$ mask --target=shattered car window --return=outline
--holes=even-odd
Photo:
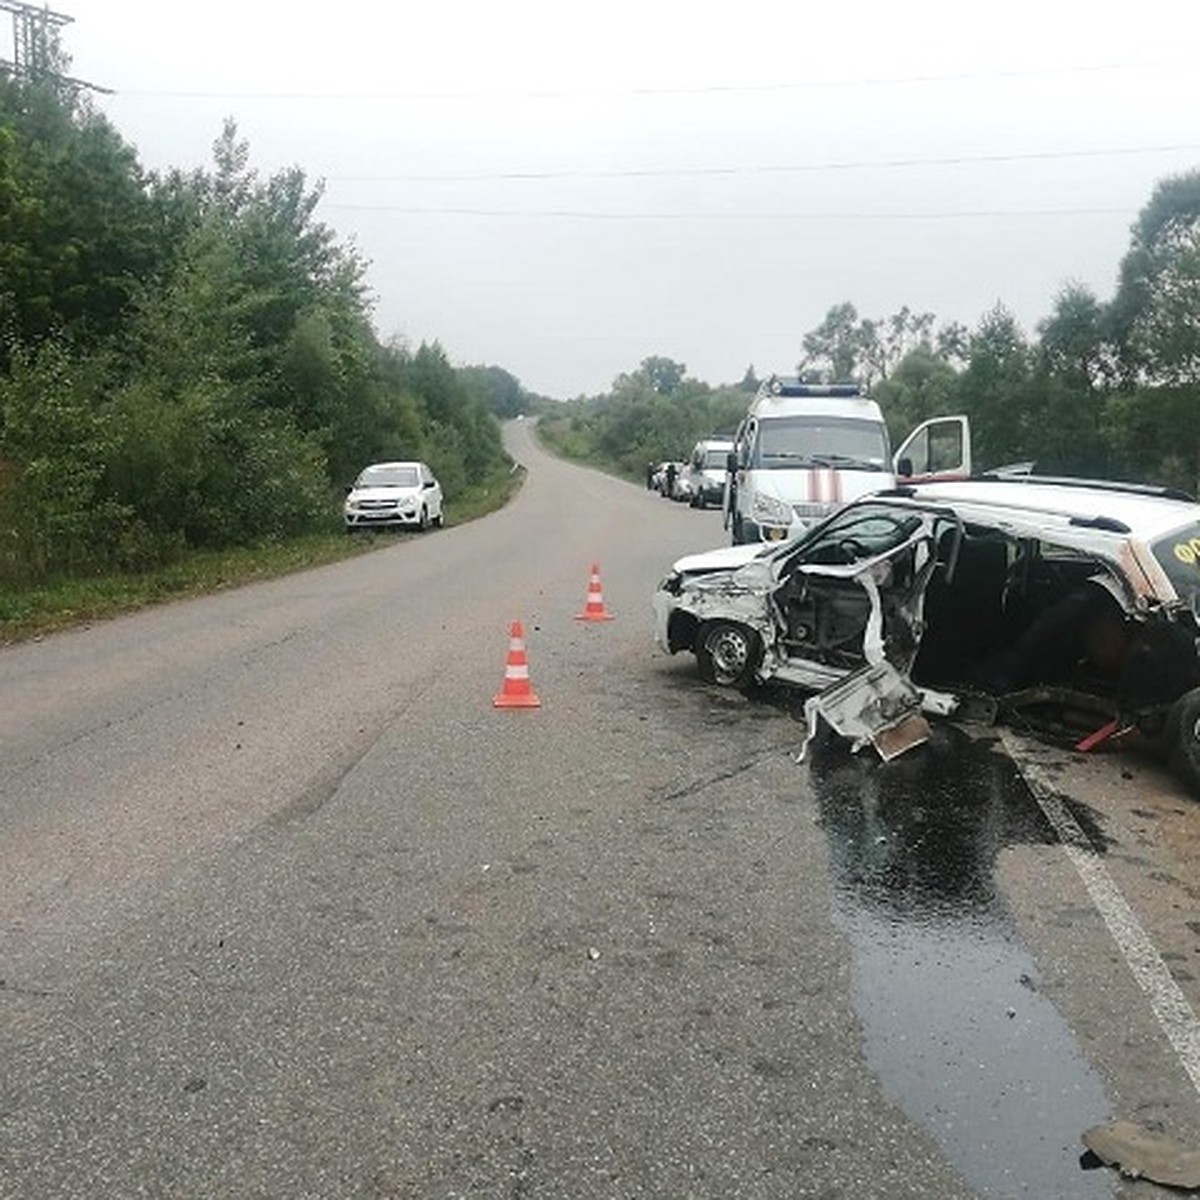
[[[841,519],[836,519],[806,542],[801,553],[796,558],[796,565],[805,564],[843,565],[884,554],[902,545],[922,526],[924,519],[921,514],[912,511],[890,510],[881,506],[877,508],[861,508]]]

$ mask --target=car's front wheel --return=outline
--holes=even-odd
[[[430,523],[429,513],[427,507],[422,507],[419,518],[419,529],[422,533],[428,530]]]
[[[1172,766],[1187,785],[1195,797],[1200,798],[1200,687],[1186,693],[1177,701],[1172,710],[1169,724],[1170,746],[1169,753]]]
[[[758,634],[747,627],[734,622],[716,621],[704,625],[699,632],[696,653],[701,676],[707,681],[722,686],[741,688],[751,683],[761,657],[761,640]]]

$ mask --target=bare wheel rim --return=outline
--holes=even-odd
[[[706,641],[706,647],[711,658],[714,670],[718,678],[729,679],[737,678],[745,669],[749,659],[749,646],[746,636],[732,627],[724,626],[710,634]]]

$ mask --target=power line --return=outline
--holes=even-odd
[[[765,174],[815,173],[872,169],[891,169],[1062,160],[1200,151],[1200,143],[1181,143],[1138,147],[1128,147],[889,159],[835,160],[821,163],[681,168],[559,169],[532,171],[391,175],[344,175],[327,177],[327,182],[403,182],[408,183],[522,181],[623,178],[711,177]]]
[[[565,209],[509,210],[476,207],[432,207],[328,203],[325,208],[341,211],[374,212],[426,216],[467,216],[489,218],[525,218],[610,221],[658,220],[749,221],[779,220],[788,221],[895,221],[912,222],[1020,218],[1064,218],[1084,216],[1128,216],[1129,208],[1071,208],[951,210],[919,212],[887,212],[879,213],[848,211],[810,212],[764,211],[731,213],[713,212],[610,212]]]
[[[835,80],[807,79],[762,83],[632,87],[616,89],[559,88],[497,93],[473,91],[246,91],[118,90],[125,97],[191,99],[310,101],[454,101],[484,99],[490,102],[506,99],[559,100],[569,98],[659,97],[736,94],[762,94],[819,90],[938,84],[1115,72],[1131,70],[1155,70],[1196,67],[1200,61],[1194,58],[1148,62],[1114,62],[989,71],[899,76],[873,76]]]

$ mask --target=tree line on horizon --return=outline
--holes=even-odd
[[[111,123],[53,77],[34,82],[0,76],[0,586],[155,567],[195,549],[221,549],[338,528],[342,490],[368,462],[384,459],[425,459],[435,469],[449,500],[508,471],[496,418],[522,411],[530,403],[518,380],[498,367],[453,368],[438,343],[410,347],[375,335],[364,260],[314,217],[321,193],[297,167],[260,179],[232,120],[217,139],[210,169],[147,173]]]
[[[314,216],[322,192],[296,167],[262,179],[232,121],[220,133],[210,168],[148,173],[114,127],[74,89],[0,76],[0,586],[33,584],[55,577],[151,568],[195,549],[247,545],[336,527],[340,491],[367,461],[421,457],[434,466],[450,499],[506,470],[497,418],[542,411],[547,438],[564,453],[640,478],[649,462],[681,457],[702,435],[735,429],[759,380],[751,367],[739,383],[711,386],[668,357],[651,357],[615,379],[608,393],[558,405],[530,394],[499,366],[452,367],[440,345],[381,341],[373,327],[365,261]],[[971,330],[906,308],[882,320],[864,318],[851,303],[837,304],[802,339],[796,370],[812,380],[857,380],[880,400],[895,437],[925,417],[960,410],[971,415],[979,466],[1032,458],[1042,470],[1159,482],[1196,490],[1200,465],[1200,170],[1160,182],[1134,226],[1115,297],[1104,303],[1079,285],[1064,287],[1031,338],[999,304]]]
[[[976,469],[1030,461],[1040,473],[1146,482],[1200,493],[1200,175],[1200,169],[1160,181],[1133,226],[1114,297],[1105,303],[1084,285],[1068,284],[1055,295],[1049,315],[1027,336],[1009,309],[999,302],[971,328],[904,307],[884,319],[863,317],[850,301],[831,306],[820,325],[803,335],[794,373],[811,382],[855,382],[881,403],[894,442],[929,417],[964,412],[971,418]],[[735,429],[760,381],[751,366],[738,384],[713,386],[687,375],[685,364],[652,356],[616,379],[607,393],[570,402],[541,422],[547,439],[566,455],[604,465],[632,479],[642,477],[649,462],[679,459],[702,437]]]

